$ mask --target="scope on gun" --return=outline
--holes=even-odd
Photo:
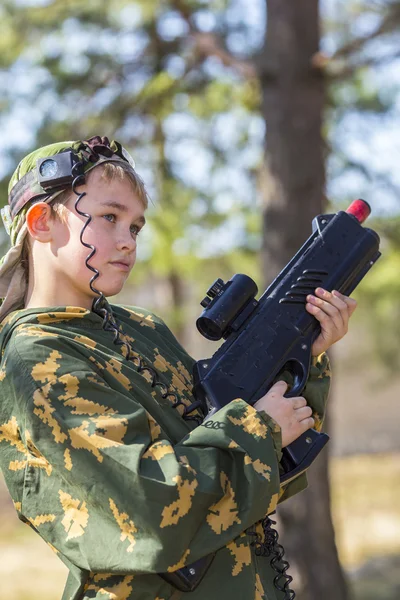
[[[249,303],[254,307],[257,303],[253,302],[258,290],[256,283],[246,275],[238,274],[233,276],[231,280],[225,284],[222,279],[217,279],[209,289],[206,297],[199,303],[206,309],[196,322],[196,326],[202,335],[210,340],[216,341],[227,337],[231,331],[230,325]]]

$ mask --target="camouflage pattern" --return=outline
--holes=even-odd
[[[87,172],[102,162],[110,161],[115,162],[129,162],[134,169],[134,161],[120,143],[114,140],[110,141],[105,137],[95,136],[89,140],[72,142],[72,141],[61,142],[42,147],[34,151],[22,159],[10,180],[8,190],[8,200],[13,218],[20,212],[22,208],[32,201],[48,197],[49,193],[40,185],[36,166],[39,159],[44,159],[68,150],[73,150],[78,159],[84,161],[84,172]],[[65,189],[70,186],[66,184]]]
[[[282,600],[282,595],[274,588],[269,559],[256,556],[248,528],[261,530],[260,520],[280,502],[307,486],[304,474],[283,488],[279,487],[280,428],[265,412],[258,412],[240,399],[234,400],[202,425],[182,419],[179,409],[172,408],[171,399],[162,399],[160,389],[151,387],[147,370],[139,374],[134,364],[124,359],[125,348],[113,344],[113,334],[102,329],[102,319],[93,312],[76,306],[13,311],[0,325],[2,359],[0,371],[0,465],[20,519],[36,530],[70,570],[62,600],[166,600],[185,597],[195,600],[219,600],[221,596],[233,600]],[[184,405],[193,403],[191,370],[194,362],[159,317],[141,308],[112,306],[113,311],[134,351],[156,370],[160,379],[178,394]],[[178,593],[156,573],[171,572],[213,551],[217,554],[205,578],[193,593]],[[327,356],[322,355],[314,361],[305,394],[321,426],[331,376]]]

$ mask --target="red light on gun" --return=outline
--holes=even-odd
[[[354,200],[346,211],[348,213],[353,215],[359,222],[361,224],[367,219],[371,212],[371,208],[369,204],[365,200],[361,199]]]

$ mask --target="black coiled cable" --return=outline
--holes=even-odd
[[[284,548],[279,542],[279,537],[278,532],[272,527],[277,523],[268,516],[263,519],[262,524],[264,536],[264,540],[262,540],[260,534],[252,530],[247,530],[247,533],[256,537],[250,545],[255,546],[255,554],[258,556],[271,557],[270,562],[271,566],[277,574],[274,578],[273,582],[276,589],[285,594],[283,600],[294,600],[296,596],[294,591],[288,587],[293,580],[293,577],[286,573],[290,566],[287,560],[284,559]]]
[[[75,209],[78,214],[85,217],[87,219],[80,233],[80,241],[82,245],[91,250],[90,254],[86,257],[85,262],[87,268],[94,273],[94,274],[90,281],[90,289],[96,294],[102,296],[102,293],[94,287],[93,283],[100,275],[98,270],[88,263],[97,251],[94,246],[84,241],[83,236],[86,229],[92,220],[91,215],[82,211],[78,207],[78,205],[84,196],[86,196],[86,192],[79,193],[76,189],[79,186],[85,184],[85,176],[81,169],[83,170],[84,165],[83,161],[78,161],[72,168],[72,174],[77,176],[73,179],[72,188],[73,193],[78,196],[75,203]]]
[[[86,229],[92,220],[91,215],[80,210],[78,206],[81,200],[86,194],[85,192],[79,193],[76,188],[85,183],[85,177],[83,173],[78,171],[83,167],[83,162],[77,162],[72,169],[72,174],[76,176],[72,184],[72,190],[78,197],[75,202],[75,209],[77,213],[87,219],[80,233],[80,240],[83,245],[91,250],[85,261],[87,268],[94,273],[89,283],[91,291],[98,296],[93,300],[92,310],[104,319],[102,326],[104,330],[112,332],[114,335],[113,343],[125,349],[125,359],[134,363],[138,373],[143,373],[147,371],[151,377],[151,388],[159,387],[161,391],[161,395],[163,399],[170,397],[173,401],[172,408],[183,407],[182,417],[186,420],[191,420],[200,425],[203,420],[202,415],[190,415],[193,411],[202,406],[201,401],[195,401],[189,406],[185,405],[175,392],[168,388],[167,385],[158,379],[158,375],[154,369],[146,364],[139,354],[134,352],[130,344],[126,340],[120,339],[123,333],[106,300],[103,293],[94,286],[94,283],[100,275],[99,270],[88,263],[96,252],[96,248],[82,239]]]

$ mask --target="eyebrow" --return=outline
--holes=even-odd
[[[113,208],[122,212],[123,212],[127,213],[128,209],[126,206],[115,201],[108,201],[110,202],[105,202],[101,203],[101,207]],[[145,225],[146,221],[145,217],[144,216],[140,216],[134,221],[136,222],[143,226]]]

